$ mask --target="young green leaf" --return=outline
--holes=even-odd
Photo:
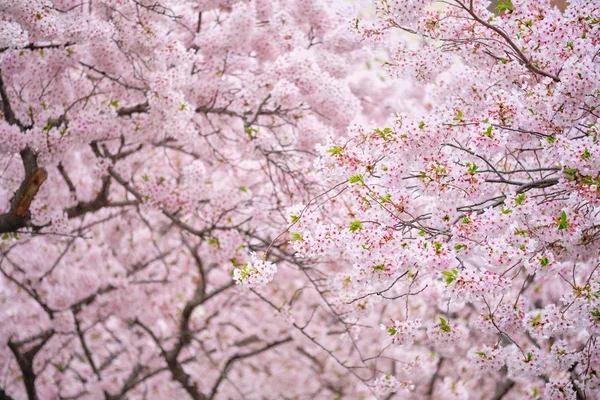
[[[362,175],[356,175],[352,176],[348,179],[349,183],[354,183],[363,182],[364,176]]]
[[[568,220],[567,219],[567,215],[565,211],[562,211],[560,218],[558,222],[558,230],[563,230],[568,228],[569,226]]]
[[[291,237],[291,241],[304,241],[304,239],[301,234],[297,233],[292,233]]]
[[[350,232],[354,232],[361,228],[362,226],[361,222],[359,221],[351,221],[349,230]]]
[[[341,148],[337,146],[335,146],[327,151],[333,155],[340,155],[341,153]]]

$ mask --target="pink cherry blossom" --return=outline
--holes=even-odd
[[[600,144],[598,140],[600,85],[600,5],[597,1],[453,0],[206,0],[200,1],[148,0],[2,0],[0,12],[0,397],[12,399],[308,399],[433,398],[575,399],[600,397]]]

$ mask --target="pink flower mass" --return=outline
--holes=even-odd
[[[599,399],[600,391],[600,0],[497,0],[0,0],[0,400],[255,399],[474,399]]]

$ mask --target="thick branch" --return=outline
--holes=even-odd
[[[107,175],[102,177],[102,185],[100,190],[96,198],[88,202],[79,202],[76,206],[69,208],[65,210],[67,214],[68,218],[75,218],[85,214],[89,212],[95,212],[108,205],[108,198],[110,186],[111,177]]]
[[[0,389],[0,400],[15,400],[7,394],[1,387]]]
[[[0,98],[2,101],[2,110],[5,120],[11,125],[16,125],[23,129],[23,125],[17,119],[11,107],[10,103],[2,76],[2,70],[0,70]]]
[[[66,47],[74,45],[74,43],[68,42],[66,43],[58,44],[54,44],[38,45],[34,43],[30,43],[26,46],[17,48],[13,47],[8,47],[0,48],[0,53],[10,49],[19,50],[24,50],[22,49],[31,50],[35,50],[52,49]]]
[[[20,369],[27,394],[29,400],[38,400],[39,398],[36,391],[35,382],[37,377],[34,372],[33,365],[33,361],[36,355],[47,342],[54,334],[53,330],[43,332],[33,340],[39,340],[41,342],[26,352],[21,352],[21,346],[22,346],[30,342],[29,340],[21,343],[9,340],[8,345],[16,359]]]
[[[139,113],[143,113],[147,112],[150,108],[148,102],[144,102],[130,107],[123,107],[117,110],[117,115],[120,116],[131,116],[132,114]]]
[[[492,399],[495,400],[500,400],[514,387],[515,383],[515,382],[509,379],[508,380],[499,382],[496,385],[496,387],[494,395]]]
[[[16,192],[11,202],[10,211],[0,215],[0,233],[14,232],[19,229],[28,225],[30,219],[29,208],[39,189],[47,177],[47,171],[43,168],[38,168],[37,161],[37,157],[28,146],[20,152],[25,172],[25,178]],[[2,102],[2,110],[5,120],[11,125],[15,125],[19,127],[22,132],[26,129],[16,117],[11,107],[10,102],[2,76],[2,72],[0,69],[0,98]]]

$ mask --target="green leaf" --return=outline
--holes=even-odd
[[[387,329],[389,335],[392,336],[396,335],[397,331],[395,327],[390,327],[389,329],[388,327],[388,331]]]
[[[507,64],[507,60],[505,58],[501,58],[502,65],[503,64]]]
[[[241,278],[242,280],[247,278],[253,271],[253,269],[252,268],[248,269],[248,265],[246,263],[242,265],[241,272]]]
[[[490,125],[483,134],[488,137],[491,138],[493,138],[492,129],[493,131],[493,127],[494,126]]]
[[[4,233],[2,236],[2,240],[8,240],[10,237],[9,233]]]
[[[119,104],[118,100],[111,100],[110,103],[110,105],[116,108],[120,107],[119,106]]]
[[[559,221],[558,230],[563,230],[568,228],[569,226],[569,224],[567,220],[567,215],[565,211],[564,210],[561,214]]]
[[[361,228],[362,226],[361,222],[359,221],[351,221],[349,230],[350,232],[354,232]]]
[[[462,223],[465,224],[470,224],[471,222],[471,220],[466,216],[465,215],[462,219]]]
[[[291,241],[304,241],[303,236],[298,233],[292,233],[291,237]]]
[[[450,271],[443,271],[440,273],[446,277],[445,281],[446,285],[448,285],[458,279],[458,271],[457,269],[453,269]]]
[[[506,214],[504,215],[512,213],[512,210],[508,208],[505,208],[503,205],[502,210],[502,214]]]
[[[476,350],[475,354],[479,355],[479,356],[487,359],[488,357],[486,353],[485,352],[477,351]]]
[[[538,326],[542,323],[541,319],[542,317],[541,313],[539,313],[533,317],[532,318],[529,323],[534,328]]]
[[[420,128],[418,129],[423,129],[425,126],[425,122],[423,121],[421,121],[418,127]]]
[[[391,198],[391,194],[387,193],[385,197],[384,196],[380,196],[380,202],[384,204],[389,202],[390,203],[392,202]]]
[[[459,121],[463,120],[463,112],[461,110],[457,110],[457,115],[453,118],[455,121]]]
[[[581,182],[585,185],[589,185],[596,184],[591,176],[584,176],[581,178]]]
[[[349,183],[354,183],[363,182],[364,177],[361,173],[361,175],[356,175],[352,176],[348,179]]]
[[[549,264],[549,260],[545,255],[544,257],[540,257],[539,260],[542,268],[548,266]]]
[[[467,173],[471,175],[475,175],[479,167],[474,163],[471,163],[467,162],[466,165],[468,168],[468,169]]]
[[[220,244],[220,242],[218,238],[209,238],[208,240],[208,244],[211,245],[219,246]]]
[[[246,193],[248,192],[247,188],[245,186],[241,186],[239,189],[241,192]]]
[[[526,246],[525,244],[521,244],[519,247],[520,250],[522,251],[526,251]]]
[[[524,193],[520,193],[515,199],[515,204],[518,206],[522,205],[524,202],[526,198],[526,195]]]
[[[583,153],[582,158],[586,160],[591,158],[591,155],[588,149],[586,148]]]
[[[373,270],[378,271],[386,271],[385,264],[378,264],[380,265],[376,265],[372,266]]]
[[[510,0],[499,0],[498,5],[496,8],[496,9],[499,13],[508,12],[512,11],[513,9],[512,1]]]
[[[296,215],[291,215],[291,221],[292,223],[296,223],[299,219],[300,218]]]
[[[576,175],[579,172],[578,169],[574,168],[571,168],[565,167],[564,170],[565,173],[572,176]]]
[[[378,129],[374,129],[374,132],[381,136],[381,137],[385,139],[387,137],[392,137],[392,130],[389,128],[385,128],[382,130]]]
[[[337,146],[335,146],[327,151],[333,155],[340,155],[341,153],[341,148]]]
[[[445,319],[441,317],[439,317],[440,323],[440,328],[445,332],[451,332],[451,327],[450,327]]]

